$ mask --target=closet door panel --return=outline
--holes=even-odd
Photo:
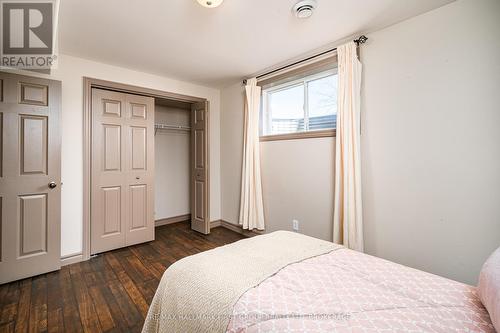
[[[132,118],[146,119],[147,117],[147,115],[148,105],[139,103],[132,103],[130,104],[131,110],[131,114]]]
[[[92,115],[93,119],[92,136],[91,249],[91,255],[125,246],[154,240],[154,198],[153,194],[154,168],[154,98],[97,89],[93,88],[92,93]]]
[[[146,170],[147,158],[147,127],[137,127],[133,126],[131,129],[131,166],[133,170]]]
[[[195,141],[194,145],[195,155],[194,153],[195,159],[195,168],[198,170],[202,170],[205,166],[205,160],[204,156],[205,152],[204,146],[204,139],[205,131],[200,129],[195,129],[194,132]]]
[[[129,245],[150,241],[154,239],[154,98],[134,95],[126,95],[126,108],[128,116],[128,122],[127,173],[126,178],[128,190],[127,191],[127,206],[129,210],[127,214],[126,244]]]
[[[121,232],[121,187],[106,187],[102,188],[103,210],[104,237],[112,236]]]
[[[130,187],[131,201],[130,210],[131,223],[130,228],[131,233],[136,230],[147,228],[147,185],[142,185],[134,185]]]
[[[119,171],[121,168],[121,126],[112,124],[102,124],[103,137],[103,150],[104,160],[102,166],[104,171]]]
[[[195,184],[194,206],[195,212],[194,217],[195,215],[195,219],[202,220],[204,220],[205,215],[204,196],[204,182],[202,181],[196,181]]]
[[[91,224],[90,228],[91,244],[91,254],[95,254],[125,246],[125,229],[126,185],[124,178],[124,172],[125,160],[124,155],[126,142],[124,132],[126,125],[126,118],[123,111],[126,95],[121,93],[97,89],[92,89],[92,146],[91,191]]]
[[[196,231],[206,234],[210,233],[209,206],[209,192],[208,143],[209,139],[208,124],[208,102],[202,102],[193,104],[191,117],[192,131],[191,145],[192,155],[192,170],[191,205],[192,209],[191,214],[191,228]]]
[[[121,98],[119,99],[104,99],[103,97],[102,102],[103,105],[102,110],[102,115],[105,116],[117,117],[121,117],[121,111],[122,103]],[[116,95],[116,97],[123,97],[120,95]]]

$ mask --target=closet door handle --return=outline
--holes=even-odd
[[[135,177],[136,180],[140,180],[140,177],[138,176]]]

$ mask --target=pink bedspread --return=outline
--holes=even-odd
[[[476,288],[457,282],[347,249],[341,249],[336,251],[287,266],[276,274],[245,293],[234,306],[233,315],[228,327],[228,332],[439,332],[495,332],[487,312],[476,295]]]

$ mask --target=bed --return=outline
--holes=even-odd
[[[474,287],[341,247],[332,243],[291,232],[280,231],[247,239],[179,260],[165,272],[152,303],[143,329],[144,333],[169,332],[315,332],[495,332],[487,310],[483,306]]]

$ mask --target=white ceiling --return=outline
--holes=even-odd
[[[215,9],[208,9],[201,6],[194,0],[61,0],[59,22],[59,48],[62,53],[147,72],[212,86],[223,86],[247,76],[357,33],[374,31],[449,3],[454,0],[318,0],[318,8],[312,17],[306,20],[298,20],[290,13],[295,0],[225,0],[221,6]]]

